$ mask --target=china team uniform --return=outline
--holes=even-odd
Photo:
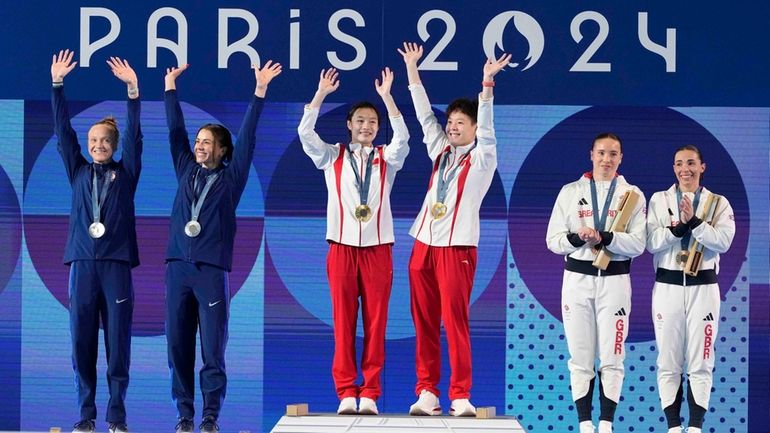
[[[594,227],[594,209],[602,210],[612,187],[612,181],[595,181],[597,205],[593,205],[591,188],[592,172],[587,172],[578,180],[564,186],[559,193],[549,221],[546,238],[548,249],[566,257],[561,296],[563,323],[570,356],[568,363],[572,393],[580,422],[591,420],[591,410],[595,373],[595,359],[598,352],[599,360],[601,420],[612,422],[616,406],[620,398],[624,376],[625,342],[628,335],[629,316],[631,311],[631,292],[630,271],[631,259],[641,254],[644,250],[646,237],[644,196],[638,188],[627,183],[623,176],[615,176],[616,185],[612,194],[604,227],[597,229],[602,232],[603,247],[612,253],[612,260],[604,272],[592,266],[596,251],[576,235],[580,227]],[[617,213],[621,198],[630,189],[641,196],[628,223],[626,233],[607,233]]]
[[[682,374],[688,374],[687,397],[690,409],[690,426],[701,428],[704,414],[708,410],[716,355],[714,350],[720,318],[720,292],[717,280],[719,269],[720,255],[729,249],[735,234],[735,225],[733,211],[726,197],[721,197],[712,225],[699,218],[711,191],[701,187],[698,209],[694,209],[694,217],[686,224],[680,223],[677,184],[667,190],[655,193],[650,202],[647,225],[647,248],[654,256],[656,275],[652,299],[652,313],[658,351],[657,366],[657,382],[662,406],[670,428],[680,426],[680,411],[683,392]],[[688,249],[694,239],[705,247],[702,262],[696,276],[685,275],[683,264],[677,263],[677,254]],[[682,247],[682,239],[689,234],[691,238],[686,247]],[[686,192],[686,196],[695,201],[694,193]]]
[[[252,96],[234,145],[232,161],[209,171],[196,161],[190,144],[176,90],[165,91],[165,103],[172,159],[179,184],[172,209],[169,242],[166,257],[166,332],[168,348],[168,359],[172,382],[172,396],[178,411],[178,417],[192,420],[194,416],[194,380],[196,352],[196,333],[199,326],[203,366],[200,372],[200,386],[203,397],[203,418],[210,417],[217,419],[225,397],[227,382],[225,363],[225,350],[228,337],[229,306],[230,300],[228,274],[232,268],[233,247],[236,229],[236,210],[247,182],[256,142],[255,130],[264,104],[264,98]],[[195,237],[189,235],[185,228],[192,219],[192,202],[202,202],[198,219],[200,232]],[[208,179],[212,179],[207,193],[203,192]]]
[[[377,399],[381,393],[380,377],[385,355],[384,344],[389,301],[393,277],[392,246],[394,239],[390,195],[396,174],[402,167],[409,152],[407,127],[402,116],[390,117],[393,135],[390,145],[364,147],[355,142],[349,145],[325,143],[314,130],[320,110],[307,106],[298,129],[304,152],[311,158],[316,168],[323,170],[328,193],[327,206],[327,229],[326,238],[330,246],[327,258],[327,274],[331,293],[335,348],[332,369],[336,392],[340,400],[348,397]],[[359,295],[361,300],[364,334],[364,344],[361,366],[363,381],[360,386],[355,383],[357,376],[355,340]],[[365,183],[367,168],[371,172],[366,204],[372,212],[367,221],[356,218],[356,208],[362,204],[358,184]]]
[[[418,83],[409,86],[417,117],[422,127],[425,143],[433,165],[427,193],[418,215],[409,232],[415,239],[409,265],[411,296],[411,309],[416,335],[416,365],[417,381],[414,393],[419,396],[424,389],[439,397],[441,351],[440,346],[440,326],[443,319],[447,337],[451,370],[450,385],[448,395],[451,400],[469,398],[472,385],[472,364],[469,323],[469,305],[476,267],[480,225],[479,211],[483,199],[491,184],[497,165],[496,141],[493,123],[493,98],[485,99],[479,98],[476,143],[457,147],[450,145],[443,129],[434,115],[424,87]],[[439,172],[443,174],[447,189],[443,204],[444,215],[435,218],[432,212],[437,203],[437,192]]]
[[[128,117],[121,143],[122,159],[105,164],[90,163],[82,156],[75,132],[71,125],[62,85],[52,89],[52,102],[58,146],[72,190],[72,205],[64,257],[64,263],[70,266],[69,291],[73,368],[75,372],[81,420],[96,420],[95,396],[97,380],[96,367],[100,316],[104,332],[107,367],[107,383],[110,395],[106,417],[107,423],[126,424],[125,398],[129,379],[131,332],[134,298],[131,269],[139,265],[135,225],[134,198],[140,174],[143,137],[140,128],[140,102],[138,98],[127,100]],[[89,229],[94,223],[94,183],[98,207],[99,221],[103,226],[101,237],[91,237]]]

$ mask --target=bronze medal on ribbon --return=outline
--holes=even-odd
[[[431,209],[431,213],[434,219],[439,219],[446,215],[447,211],[447,206],[441,202],[438,202],[433,205]]]
[[[361,222],[366,222],[370,220],[372,216],[372,211],[368,205],[363,204],[357,206],[355,210],[355,217]]]
[[[689,257],[689,253],[687,250],[683,250],[679,252],[678,252],[676,256],[676,262],[681,265],[684,266],[686,263]]]

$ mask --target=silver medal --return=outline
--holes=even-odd
[[[96,239],[100,238],[105,234],[106,230],[105,226],[100,222],[95,222],[90,225],[88,230],[89,234],[92,238]]]
[[[199,221],[192,220],[185,224],[184,230],[186,235],[193,238],[198,236],[199,235],[201,231],[201,227],[200,223],[197,222]]]

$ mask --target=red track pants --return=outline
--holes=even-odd
[[[335,344],[332,372],[337,394],[340,399],[347,397],[366,397],[376,400],[381,394],[381,373],[384,363],[385,352],[384,348],[389,299],[392,285],[392,244],[364,247],[354,247],[331,242],[327,260],[327,273],[331,294]],[[361,362],[363,381],[360,387],[354,383],[357,377],[356,352],[356,329],[360,296],[361,300],[364,335],[364,344]]]
[[[448,344],[451,372],[449,394],[450,399],[469,398],[472,381],[472,365],[469,326],[469,303],[477,261],[477,248],[472,246],[435,247],[415,241],[409,265],[409,273],[411,289],[411,311],[416,333],[416,365],[417,381],[415,392],[418,396],[423,388],[439,396],[438,384],[440,379],[441,349],[440,351],[440,325],[443,318]]]

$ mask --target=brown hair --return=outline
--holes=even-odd
[[[597,141],[603,139],[611,139],[616,141],[619,143],[621,154],[622,152],[622,142],[620,138],[615,134],[610,132],[605,132],[599,134],[593,139],[591,149],[592,151],[594,148],[594,146]]]
[[[229,163],[232,158],[234,148],[232,139],[232,135],[228,129],[224,125],[212,123],[208,123],[200,127],[198,134],[202,130],[208,130],[214,137],[216,144],[225,149],[225,152],[222,159],[225,163]]]
[[[696,153],[701,163],[705,162],[699,149],[694,145],[689,144],[680,147],[676,149],[674,157],[678,152],[687,150],[692,151]]]

